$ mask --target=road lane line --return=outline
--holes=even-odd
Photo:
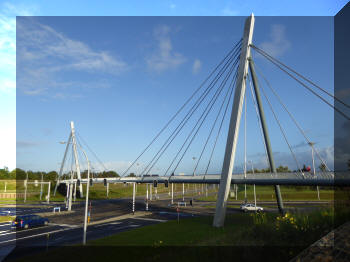
[[[112,223],[102,223],[104,224],[91,225],[91,227],[97,227],[110,226],[122,224],[122,222],[114,222]]]
[[[13,232],[7,233],[0,235],[1,236],[12,234],[26,232],[33,230],[40,229],[44,229],[42,227],[38,227],[36,228],[32,228],[19,231],[14,230]],[[50,226],[51,225],[47,226],[50,227]]]
[[[167,222],[168,220],[155,219],[149,218],[130,218],[132,219],[141,220],[150,221],[163,222]]]
[[[49,234],[52,234],[65,231],[74,229],[72,228],[67,228],[63,229],[52,231],[47,232],[34,235],[26,236],[27,237],[18,238],[10,240],[0,242],[0,244],[7,243],[9,242],[21,240],[31,238],[37,237]]]
[[[64,224],[50,223],[48,224],[54,226],[60,226],[65,227],[76,228],[80,226],[76,225]]]

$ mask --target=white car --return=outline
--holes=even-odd
[[[255,204],[244,204],[240,206],[240,209],[245,212],[251,211],[255,211],[255,209],[258,213],[259,212],[263,211],[263,207],[259,207],[254,205]]]

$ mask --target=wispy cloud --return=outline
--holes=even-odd
[[[271,55],[276,57],[279,56],[283,55],[291,46],[291,44],[286,35],[286,29],[284,25],[276,24],[275,24],[271,26],[270,36],[270,40],[265,41],[258,46]]]
[[[297,166],[295,161],[290,152],[273,152],[273,154],[276,166],[282,165],[287,166],[292,170],[296,170]],[[323,161],[325,161],[327,165],[332,170],[334,166],[334,145],[329,147],[321,148],[316,148]],[[298,150],[295,155],[300,166],[302,168],[304,164],[312,166],[312,160],[311,149],[305,150]],[[268,167],[267,158],[265,154],[261,153],[257,153],[248,157],[253,161],[254,167],[259,169]],[[317,170],[321,162],[317,155],[315,153],[315,166]]]
[[[0,5],[0,111],[2,112],[0,115],[0,121],[2,125],[0,132],[0,167],[7,166],[11,169],[16,168],[16,122],[15,118],[16,110],[16,16],[25,15],[32,15],[37,12],[38,8],[32,4],[27,4],[23,5],[19,4],[14,5],[8,2],[2,2]]]
[[[66,76],[62,78],[62,73],[77,71],[88,74],[120,74],[128,69],[128,65],[120,58],[114,56],[108,52],[103,50],[95,50],[85,43],[81,41],[70,38],[64,34],[49,26],[39,22],[34,17],[19,17],[17,20],[17,56],[18,88],[22,90],[24,94],[31,95],[45,95],[53,97],[59,97],[51,94],[63,93],[63,89],[65,89],[73,86],[78,87],[89,86],[98,87],[102,86],[106,87],[109,84],[94,83],[93,81],[73,80]]]
[[[232,8],[233,7],[227,6],[225,8],[221,10],[221,14],[224,16],[237,16],[239,13],[239,11]]]
[[[192,70],[193,74],[197,74],[200,70],[202,65],[200,60],[199,59],[195,59],[194,64],[193,62]]]
[[[19,148],[23,148],[34,147],[40,145],[40,143],[39,142],[27,141],[16,141],[16,147]]]
[[[146,58],[146,62],[149,69],[153,71],[160,72],[170,69],[176,68],[182,64],[186,62],[186,58],[181,54],[173,50],[172,44],[170,36],[170,26],[162,25],[155,28],[153,34],[157,42],[157,48],[153,54]]]
[[[0,9],[0,62],[0,92],[14,92],[16,86],[15,82],[16,74],[16,20],[15,16],[22,12],[17,11],[19,10],[14,10],[14,6],[8,3],[3,3]]]

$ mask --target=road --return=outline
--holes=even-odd
[[[83,230],[82,226],[75,226],[64,224],[59,224],[51,223],[45,227],[38,227],[20,231],[14,231],[8,230],[8,232],[2,232],[0,236],[2,240],[0,243],[1,249],[7,251],[12,249],[16,246],[12,253],[7,257],[5,261],[9,261],[13,259],[43,251],[59,246],[63,246],[80,243],[82,242]],[[88,227],[87,236],[88,241],[104,237],[135,228],[156,223],[160,221],[147,219],[130,218],[124,220],[94,225]]]
[[[10,223],[0,223],[0,260],[10,252],[10,256],[5,259],[8,261],[23,256],[59,246],[64,246],[82,243],[83,231],[83,218],[85,201],[76,203],[72,207],[73,212],[68,214],[63,212],[54,216],[51,216],[53,206],[41,205],[37,205],[19,206],[15,208],[7,208],[1,207],[0,212],[16,212],[17,215],[22,214],[31,214],[36,213],[45,215],[49,215],[50,222],[48,226],[17,231],[11,230]],[[104,237],[128,230],[177,218],[176,208],[170,205],[170,200],[167,194],[161,194],[160,197],[165,199],[149,202],[149,211],[145,212],[145,203],[143,197],[137,197],[135,206],[137,212],[143,211],[142,215],[137,217],[132,215],[131,210],[132,203],[130,199],[118,199],[96,200],[92,200],[91,219],[91,224],[89,224],[87,232],[87,241]],[[188,217],[204,215],[212,215],[215,210],[215,202],[201,201],[195,201],[193,206],[180,207],[180,213],[181,217]],[[267,212],[277,212],[276,204],[272,200],[263,204]],[[236,203],[230,203],[226,213],[233,213],[240,212],[239,208],[229,207],[238,203]],[[181,202],[182,198],[181,193],[178,199],[174,199],[174,203]],[[293,205],[303,204],[309,206],[309,202],[298,202]],[[184,198],[188,206],[191,195]],[[65,211],[65,207],[62,203],[58,205]]]
[[[84,203],[76,203],[73,207],[74,213],[49,217],[50,221],[48,226],[32,228],[25,230],[12,230],[10,223],[0,223],[0,261],[6,257],[5,261],[10,261],[26,255],[32,254],[59,246],[64,246],[82,243],[83,233],[82,215],[84,210]],[[135,228],[162,222],[178,218],[175,208],[168,207],[169,200],[161,200],[150,203],[149,211],[139,217],[133,217],[131,210],[131,206],[130,199],[115,199],[111,200],[106,200],[92,201],[92,219],[87,231],[87,239],[88,241],[104,237]],[[27,214],[52,212],[52,207],[42,207],[34,205],[30,207],[19,207],[15,210],[17,214]],[[137,199],[136,204],[136,210],[145,210],[145,205],[143,199]],[[122,216],[128,216],[127,218],[114,221],[107,221]],[[180,213],[180,217],[192,217],[192,214]]]

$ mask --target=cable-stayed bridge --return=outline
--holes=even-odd
[[[335,172],[318,172],[316,175],[309,173],[302,175],[298,172],[292,172],[288,173],[259,173],[246,175],[242,174],[232,174],[231,184],[264,185],[288,185],[311,186],[350,186],[350,178],[347,172],[337,172],[335,177]],[[158,183],[176,183],[180,184],[184,183],[195,184],[220,184],[221,175],[217,174],[201,175],[200,174],[193,176],[182,175],[172,176],[157,176],[135,177],[125,177],[103,178],[90,178],[90,184],[99,183],[145,183],[152,184],[156,181]],[[77,179],[70,180],[61,180],[61,183],[80,183],[85,184],[89,181],[86,179],[79,180]]]
[[[341,186],[350,186],[349,172],[332,172],[309,137],[273,87],[255,64],[251,52],[253,50],[265,58],[307,90],[311,94],[319,99],[348,122],[350,118],[346,111],[350,109],[349,105],[298,72],[252,43],[255,19],[253,14],[245,20],[243,38],[238,41],[219,64],[214,69],[204,81],[194,92],[122,174],[122,178],[91,178],[92,183],[154,183],[189,183],[220,184],[213,226],[223,227],[228,195],[232,184],[274,185],[279,212],[283,213],[283,202],[280,191],[279,185]],[[247,173],[246,136],[247,94],[250,91],[265,150],[268,166],[270,173]],[[258,78],[259,74],[303,137],[312,150],[313,164],[313,169],[308,172],[302,169],[279,118],[267,94]],[[297,172],[285,173],[278,173],[276,168],[262,101],[264,97],[268,105],[286,143],[297,168]],[[188,176],[179,176],[175,175],[199,132],[203,129],[203,125],[216,106],[217,111],[207,137],[203,143],[192,174]],[[73,185],[87,183],[88,190],[90,179],[82,179],[80,174],[79,161],[75,161],[76,172],[71,172],[71,177],[67,180],[61,179],[64,164],[69,144],[72,144],[75,159],[77,158],[77,151],[83,147],[77,143],[74,128],[72,128],[68,141],[57,184],[64,183],[70,188],[69,195],[72,194]],[[215,175],[208,173],[220,134],[224,133],[223,124],[229,111],[231,105],[231,113],[221,174]],[[140,177],[127,177],[128,173],[149,150],[166,130],[172,125],[189,106],[187,111],[161,146],[146,164],[140,173]],[[244,111],[244,172],[240,174],[233,174],[240,124]],[[179,149],[169,162],[164,173],[159,176],[149,176],[155,168],[170,146],[175,144],[179,145]],[[173,142],[184,132],[184,127],[189,125],[189,120],[195,118],[195,113],[199,113],[199,117],[195,119],[194,124],[182,143]],[[209,152],[209,160],[205,166],[205,172],[201,174],[197,171],[205,152]],[[314,154],[321,163],[324,171],[316,172],[314,160]],[[246,86],[250,87],[246,93]],[[221,99],[222,103],[216,103]]]

